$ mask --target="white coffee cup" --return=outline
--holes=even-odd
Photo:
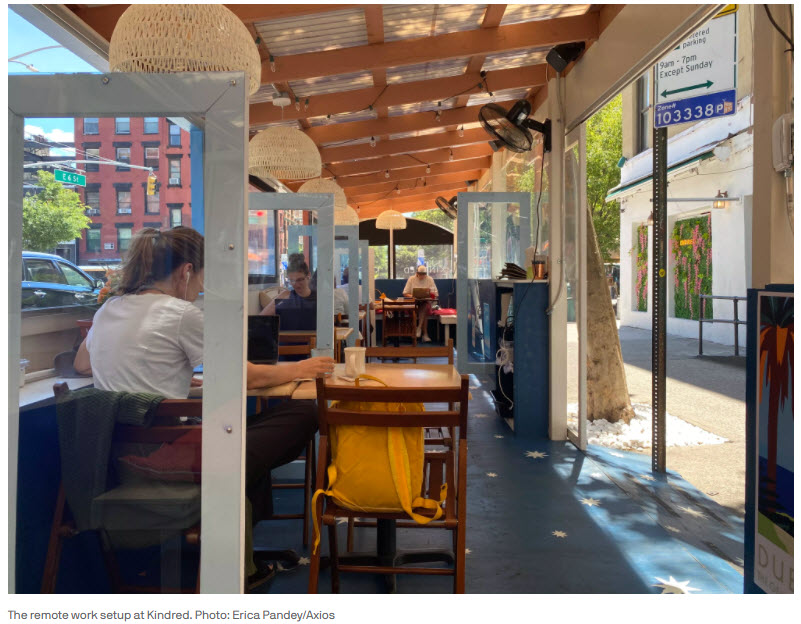
[[[359,375],[364,374],[366,362],[366,347],[347,347],[344,349],[345,365],[345,374],[349,377],[356,377]]]

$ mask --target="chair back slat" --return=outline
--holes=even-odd
[[[351,425],[385,427],[420,427],[435,426],[456,427],[460,425],[459,412],[397,412],[375,411],[362,411],[344,410],[336,408],[329,408],[326,415],[328,425]]]
[[[413,346],[387,347],[368,347],[365,354],[367,358],[378,358],[382,359],[397,358],[447,358],[448,364],[453,365],[454,361],[453,340],[449,339],[447,344],[443,346],[417,347]]]

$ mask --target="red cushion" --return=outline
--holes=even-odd
[[[450,308],[441,308],[439,309],[434,311],[433,314],[438,315],[456,315],[457,313],[456,309]]]
[[[192,431],[170,444],[164,444],[158,449],[146,457],[131,455],[119,458],[119,460],[133,471],[143,477],[163,481],[179,481],[200,483],[201,469],[201,447],[199,443],[199,432]]]

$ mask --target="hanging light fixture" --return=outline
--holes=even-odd
[[[170,73],[179,72],[245,71],[251,96],[259,89],[261,78],[261,62],[256,44],[244,24],[231,10],[220,4],[131,4],[120,17],[113,31],[109,45],[109,68],[114,72]]]
[[[388,179],[390,178],[390,174],[389,170],[386,170],[384,176],[387,180]]]
[[[372,135],[369,143],[370,147],[376,147],[376,140],[374,136],[373,137]]]
[[[728,196],[728,192],[722,192],[719,190],[713,202],[713,208],[718,209],[725,209],[727,205]]]
[[[359,217],[355,210],[351,206],[347,206],[344,210],[335,211],[334,216],[334,225],[347,226],[359,225]]]
[[[343,189],[337,183],[332,180],[323,178],[316,178],[307,181],[302,184],[298,190],[298,193],[333,193],[334,197],[334,208],[335,212],[347,209],[347,200]]]
[[[429,166],[427,163],[425,171],[427,175],[431,173],[431,169],[430,165]]]
[[[394,230],[406,229],[407,225],[406,219],[403,214],[394,210],[387,210],[379,214],[375,222],[375,228],[380,229],[389,230],[389,256],[390,278],[395,278],[394,245],[394,239],[393,234]]]
[[[321,176],[322,165],[319,151],[312,139],[295,127],[274,126],[257,133],[249,143],[249,173],[261,178],[272,178],[278,180],[304,180]]]

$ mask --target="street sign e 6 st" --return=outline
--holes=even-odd
[[[54,172],[55,176],[55,180],[64,184],[68,184],[77,185],[82,187],[86,187],[86,176],[57,169]]]

